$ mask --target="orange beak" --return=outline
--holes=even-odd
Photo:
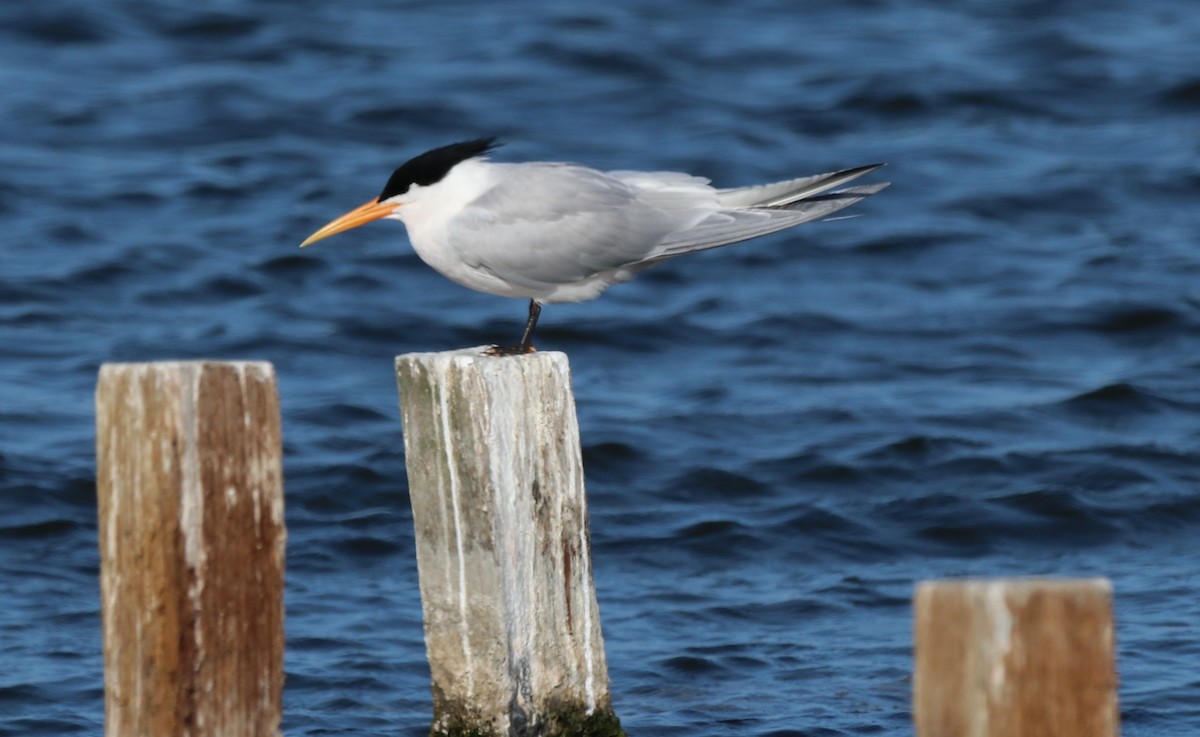
[[[398,206],[394,203],[383,203],[372,200],[333,220],[309,236],[300,246],[304,247],[333,235],[365,224],[392,214]]]

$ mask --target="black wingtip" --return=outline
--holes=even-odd
[[[877,163],[861,166],[848,171],[857,175],[865,174],[887,166],[886,162],[882,163]]]
[[[427,186],[438,182],[456,165],[466,160],[483,156],[503,145],[494,135],[448,145],[425,152],[409,160],[395,170],[377,199],[378,202],[406,193],[413,185]]]

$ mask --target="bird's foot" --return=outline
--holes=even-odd
[[[529,354],[536,352],[536,348],[532,345],[531,338],[541,310],[540,304],[532,298],[529,304],[529,316],[519,344],[505,346],[494,345],[484,352],[485,355],[494,356],[515,356]]]
[[[514,345],[494,345],[484,351],[484,355],[493,356],[516,356],[534,353],[538,350],[532,345],[528,344],[518,344]]]

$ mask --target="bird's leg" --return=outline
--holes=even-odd
[[[523,332],[521,340],[518,347],[522,353],[533,352],[537,350],[532,346],[531,341],[532,335],[540,315],[541,307],[540,303],[531,298],[530,302],[527,322]]]
[[[504,346],[493,346],[486,352],[488,355],[499,356],[519,355],[536,352],[536,348],[532,345],[531,340],[534,329],[540,316],[541,306],[536,300],[530,299],[528,318],[520,343],[516,345]]]

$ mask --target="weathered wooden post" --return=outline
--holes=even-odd
[[[1076,580],[1027,579],[1023,580],[979,580],[923,582],[917,588],[915,606],[916,669],[914,714],[917,737],[1116,737],[1119,731],[1111,585],[1106,579]]]
[[[396,360],[428,655],[433,679],[433,735],[621,735],[612,707],[591,565],[587,512],[578,429],[567,358],[563,353],[539,353],[515,357],[490,357],[473,350],[403,355]]]
[[[273,368],[267,363],[184,362],[180,363],[106,364],[101,368],[97,392],[97,473],[105,675],[106,735],[110,737],[276,737],[281,717],[284,543],[280,420]]]

